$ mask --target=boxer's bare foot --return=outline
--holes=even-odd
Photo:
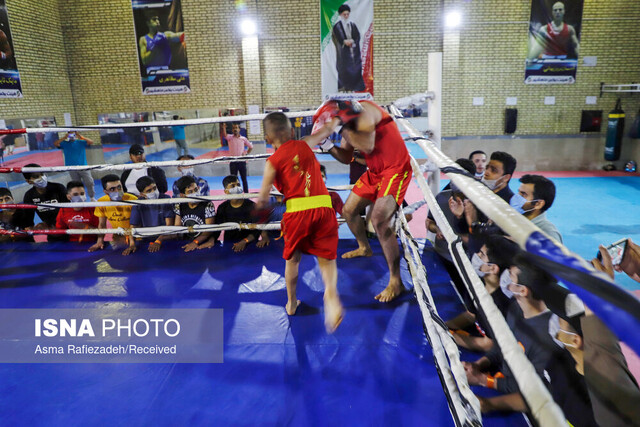
[[[289,302],[288,301],[285,307],[287,314],[291,316],[291,315],[295,315],[297,309],[301,302],[300,300],[296,300],[295,304],[292,304]]]
[[[374,254],[370,248],[365,248],[359,247],[358,249],[344,253],[342,256],[343,259],[353,258],[360,257],[370,257]]]
[[[405,290],[401,280],[397,279],[391,278],[387,287],[379,294],[374,298],[381,302],[389,302],[401,295]]]

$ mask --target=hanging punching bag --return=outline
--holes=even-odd
[[[621,100],[620,97],[617,101],[615,109],[609,113],[604,156],[605,160],[610,161],[614,161],[619,159],[624,128],[625,113],[621,108]]]

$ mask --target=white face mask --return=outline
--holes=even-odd
[[[40,188],[44,188],[46,187],[48,182],[47,179],[46,175],[42,175],[40,178],[33,180],[33,185],[36,187]]]
[[[157,189],[150,193],[146,193],[146,195],[145,195],[147,199],[154,200],[159,198],[159,190]]]
[[[241,186],[238,186],[228,189],[229,194],[243,194],[243,189]]]
[[[534,207],[530,209],[524,210],[523,207],[528,201],[528,200],[524,198],[524,197],[517,193],[511,198],[510,202],[510,206],[520,213],[521,214],[525,214],[534,210],[535,210],[535,207]],[[534,199],[530,202],[534,202],[538,200]]]
[[[479,277],[482,278],[488,273],[481,271],[481,267],[486,264],[485,263],[479,256],[477,253],[474,253],[471,259],[472,267],[473,265],[474,269]]]
[[[71,196],[71,202],[76,203],[85,202],[86,200],[86,196],[84,195],[78,195],[74,196]]]
[[[189,167],[187,168],[182,168],[181,172],[182,176],[195,176],[194,168],[193,167]]]
[[[512,285],[512,282],[509,269],[505,269],[501,275],[500,278],[500,287],[502,291],[508,298],[512,298],[514,294],[514,293],[509,290],[508,288],[511,283]]]
[[[117,191],[113,192],[109,192],[107,193],[112,201],[118,201],[122,200],[123,196],[123,192]]]
[[[489,189],[493,191],[498,186],[497,183],[500,180],[498,179],[490,180],[484,178],[484,176],[481,180],[481,182],[485,184]]]

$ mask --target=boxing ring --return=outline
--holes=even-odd
[[[5,244],[0,289],[0,308],[91,308],[99,310],[146,308],[224,308],[224,364],[1,364],[4,418],[10,423],[84,424],[99,419],[108,423],[176,425],[193,424],[329,425],[337,422],[347,425],[528,425],[522,414],[481,414],[475,395],[492,395],[491,389],[471,390],[459,360],[473,358],[473,354],[458,350],[442,319],[462,309],[448,276],[428,241],[413,239],[402,214],[397,224],[398,237],[403,246],[402,277],[406,288],[414,291],[384,305],[372,298],[388,284],[388,271],[380,247],[373,241],[374,257],[338,260],[339,293],[346,311],[345,319],[335,334],[326,335],[323,325],[323,285],[315,259],[304,256],[300,268],[298,295],[303,304],[295,316],[287,316],[283,306],[286,299],[281,240],[271,241],[271,246],[261,249],[251,246],[241,254],[233,253],[229,245],[183,254],[179,242],[165,241],[160,252],[152,254],[140,249],[128,258],[113,250],[87,253],[88,244]],[[616,284],[589,270],[583,261],[518,217],[473,179],[460,174],[457,167],[423,136],[417,133],[392,105],[390,112],[427,154],[430,162],[444,171],[465,194],[523,246],[540,257],[553,272],[576,282],[588,280],[600,303],[604,299],[603,321],[612,323],[609,306],[620,306],[622,294],[605,295],[597,289]],[[564,418],[515,342],[466,258],[461,255],[461,244],[442,221],[426,180],[414,159],[414,173],[419,187],[450,244],[458,268],[466,277],[470,291],[486,313],[507,362],[514,372],[535,418],[545,425],[557,425]],[[137,237],[149,235],[242,228],[278,229],[280,225],[224,224],[219,226],[159,227],[144,229],[67,230],[65,234],[122,234]],[[112,171],[154,166],[198,165],[239,159],[228,157],[175,162],[36,168],[0,168],[0,172],[43,172],[82,169]],[[627,311],[615,317],[634,324],[638,320],[628,310],[636,307],[637,300],[622,304]],[[338,256],[358,246],[354,239],[340,239]],[[596,301],[578,283],[568,285],[586,301]],[[197,121],[251,120],[261,118],[254,115]],[[199,201],[256,196],[252,195],[198,197]],[[106,206],[102,203],[64,203],[64,207]],[[101,127],[50,128],[46,131],[90,130]],[[152,125],[197,124],[189,120],[158,122]],[[167,203],[162,200],[128,202],[133,205]],[[260,160],[269,155],[243,156],[248,161]],[[288,113],[290,117],[307,116],[314,112]],[[170,199],[174,204],[188,199]],[[636,352],[640,345],[630,342]]]

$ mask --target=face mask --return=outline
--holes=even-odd
[[[159,190],[157,189],[151,193],[147,193],[146,196],[147,199],[154,200],[159,198]]]
[[[191,167],[189,168],[183,168],[181,171],[182,176],[195,176],[194,170],[195,169]]]
[[[46,175],[43,175],[39,178],[34,180],[33,183],[34,186],[40,188],[45,188],[47,185],[47,179]]]
[[[111,192],[107,193],[112,201],[118,201],[122,200],[123,194],[122,192],[116,191],[115,192]]]
[[[86,196],[84,195],[77,195],[71,197],[71,202],[76,203],[85,202],[86,200]]]
[[[234,187],[228,190],[229,194],[243,194],[243,188],[239,186],[235,187]]]
[[[529,201],[519,194],[514,194],[510,201],[510,206],[520,213],[520,214],[524,214],[532,211],[536,209],[534,207],[530,209],[525,210],[524,211],[523,206]],[[530,202],[534,203],[538,199],[534,199]]]
[[[502,291],[508,298],[512,298],[514,294],[514,293],[509,290],[508,287],[512,282],[509,269],[507,269],[501,274],[500,279],[500,287]]]
[[[480,278],[484,277],[487,273],[482,271],[481,272],[481,267],[485,264],[483,260],[480,258],[478,254],[474,253],[471,259],[472,266],[473,266],[475,271]]]

